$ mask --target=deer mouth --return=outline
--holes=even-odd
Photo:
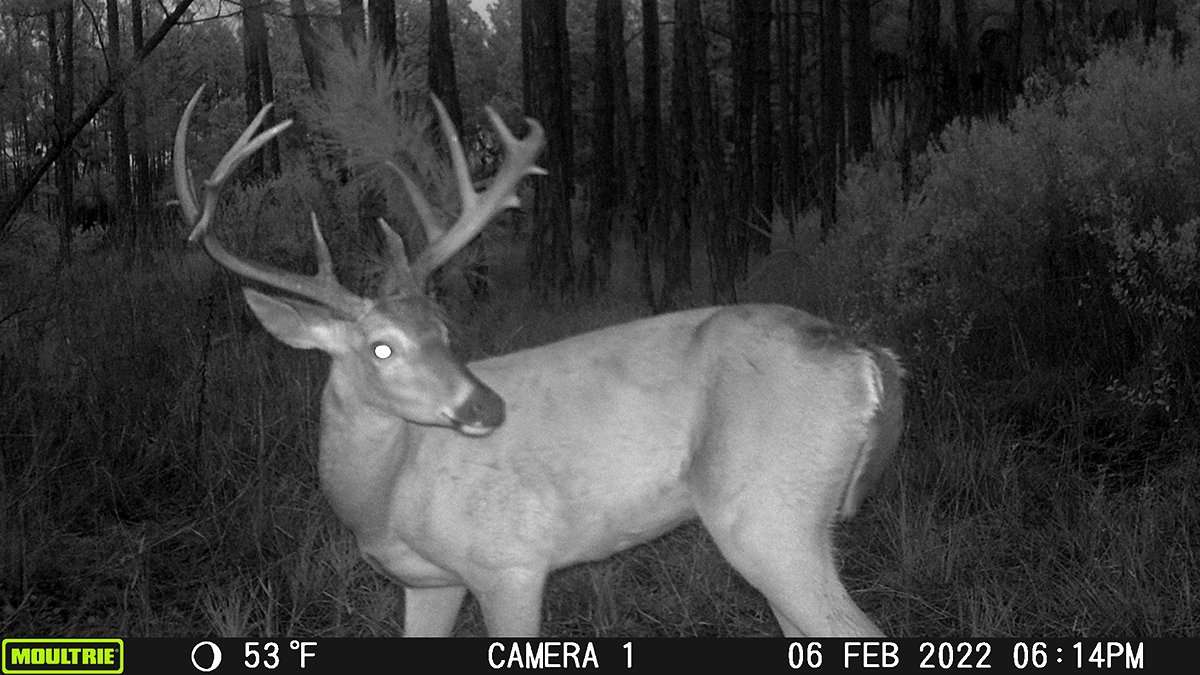
[[[450,427],[462,434],[474,437],[482,437],[491,434],[494,430],[500,426],[500,423],[487,423],[476,420],[466,420],[460,419],[450,412],[443,411],[442,415]]]
[[[506,418],[506,405],[504,399],[492,389],[478,380],[474,375],[464,369],[464,373],[470,385],[464,392],[464,396],[450,407],[442,409],[441,414],[455,430],[469,436],[486,436],[503,424]]]
[[[485,385],[476,381],[469,394],[454,407],[442,411],[443,416],[455,430],[469,436],[486,436],[504,423],[506,416],[505,401],[495,392]]]

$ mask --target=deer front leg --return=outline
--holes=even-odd
[[[542,595],[546,578],[546,572],[531,572],[524,570],[511,570],[489,580],[485,587],[472,589],[481,607],[489,636],[496,637],[537,637],[540,632]]]
[[[467,588],[460,586],[426,588],[405,587],[405,602],[404,637],[450,637]]]

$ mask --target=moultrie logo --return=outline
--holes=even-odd
[[[58,639],[36,638],[9,638],[2,641],[1,672],[5,675],[44,673],[74,675],[124,672],[124,645],[121,639],[74,638]]]

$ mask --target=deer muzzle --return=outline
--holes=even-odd
[[[448,416],[455,429],[464,434],[474,436],[486,436],[505,422],[505,401],[495,392],[467,370],[465,375],[471,384],[468,394],[458,404]]]

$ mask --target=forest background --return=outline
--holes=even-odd
[[[434,90],[449,104],[480,181],[497,166],[497,149],[481,111],[490,104],[519,132],[526,114],[547,126],[546,178],[528,182],[521,209],[504,216],[437,283],[461,353],[473,358],[512,351],[655,312],[716,302],[785,302],[852,327],[897,349],[910,373],[906,433],[892,474],[865,512],[839,530],[841,569],[859,604],[889,633],[901,635],[1197,635],[1199,443],[1197,326],[1200,205],[1200,60],[1196,3],[1164,0],[746,0],[500,0],[477,12],[463,0],[165,0],[4,0],[0,10],[0,633],[90,635],[396,635],[402,618],[400,588],[368,569],[318,493],[315,468],[316,411],[324,358],[275,344],[247,313],[235,280],[187,245],[169,184],[170,139],[188,96],[207,83],[190,141],[195,172],[206,173],[263,103],[299,123],[243,170],[221,206],[221,236],[246,257],[311,270],[308,211],[320,215],[342,280],[362,290],[378,275],[375,216],[410,228],[417,220],[384,160],[406,162],[434,192],[438,211],[457,209],[426,95]],[[689,527],[644,547],[554,576],[546,597],[546,633],[570,635],[745,635],[776,631],[768,606],[723,562],[701,528]],[[457,632],[481,635],[482,622],[471,604]]]

